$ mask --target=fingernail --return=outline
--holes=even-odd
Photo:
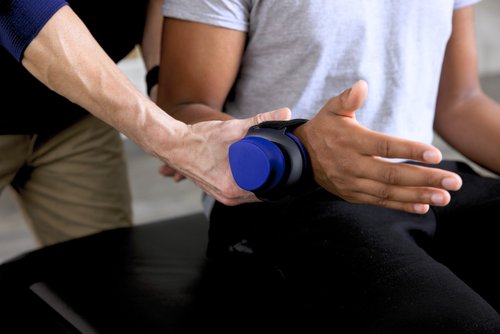
[[[416,213],[422,213],[422,214],[426,213],[429,209],[429,205],[425,204],[416,204],[413,206],[415,214]]]
[[[350,94],[352,90],[352,87],[345,90],[341,93],[341,100],[344,107],[345,108],[349,108],[348,104],[347,104],[349,97]]]
[[[352,86],[351,88],[346,89],[342,92],[342,96],[343,95],[346,97],[348,97],[352,89]]]
[[[429,162],[439,162],[441,159],[441,153],[433,150],[428,150],[423,153],[423,157],[424,161]]]
[[[443,187],[448,190],[458,190],[461,186],[461,182],[456,179],[451,177],[448,177],[444,179],[443,178],[442,183]]]
[[[444,198],[442,194],[433,194],[431,197],[431,202],[435,205],[440,205],[444,204]]]

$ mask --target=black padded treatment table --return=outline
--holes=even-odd
[[[251,333],[273,331],[277,333],[299,328],[299,324],[309,324],[294,303],[294,296],[284,292],[279,275],[250,259],[219,261],[208,260],[205,255],[208,235],[208,222],[202,213],[196,213],[183,217],[107,231],[28,252],[0,265],[0,333],[204,333]]]

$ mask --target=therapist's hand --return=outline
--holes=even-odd
[[[361,107],[368,95],[368,89],[366,81],[359,81],[349,89],[328,101],[315,117],[295,130],[294,134],[301,140],[309,153],[316,182],[332,193],[350,202],[378,205],[384,207],[422,214],[429,210],[429,205],[444,206],[450,202],[449,191],[458,190],[463,182],[457,174],[444,170],[407,164],[390,162],[383,158],[395,158],[420,161],[431,164],[439,163],[442,158],[440,151],[431,145],[394,137],[369,130],[358,123],[355,116],[355,111]]]
[[[189,126],[189,130],[181,141],[183,145],[178,147],[175,151],[170,153],[177,166],[182,165],[182,167],[177,167],[172,164],[167,164],[160,168],[160,173],[166,176],[171,176],[178,181],[185,177],[192,181],[217,200],[226,205],[235,205],[250,202],[259,201],[253,193],[242,189],[235,183],[229,166],[228,151],[231,144],[244,137],[250,127],[265,121],[278,120],[289,120],[292,112],[287,108],[277,110],[259,114],[251,118],[245,119],[234,119],[223,121],[204,121]]]

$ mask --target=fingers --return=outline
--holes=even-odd
[[[359,203],[370,204],[392,209],[397,209],[412,213],[421,214],[426,213],[431,205],[436,206],[445,206],[450,202],[451,196],[447,191],[440,189],[425,188],[423,187],[414,189],[409,187],[389,186],[387,184],[377,183],[370,180],[363,180],[369,184],[364,186],[364,190],[371,189],[373,193],[353,193],[349,196],[345,196],[345,199],[353,203]]]
[[[368,95],[368,86],[365,80],[359,80],[350,88],[346,90],[339,95],[329,100],[325,106],[326,109],[333,113],[337,115],[342,116],[353,118],[356,110],[360,108],[364,103]]]
[[[164,175],[162,176],[172,177],[178,172],[174,169],[165,164],[166,165],[162,165],[159,169],[160,174]]]
[[[183,175],[179,173],[175,173],[173,177],[173,178],[175,182],[179,182],[187,178]]]
[[[375,156],[387,158],[395,158],[409,160],[414,160],[432,164],[439,163],[442,159],[442,154],[437,148],[431,145],[405,139],[395,137],[373,131],[369,131],[365,136],[356,136],[354,139],[353,145],[358,152],[365,155]]]
[[[392,185],[367,179],[358,179],[356,187],[359,189],[363,189],[363,193],[365,193],[380,201],[391,201],[407,203],[414,203],[427,204],[437,206],[444,206],[449,204],[451,197],[448,191],[440,188],[426,187],[408,187],[396,185]]]
[[[259,114],[247,120],[252,123],[248,127],[264,122],[264,121],[285,120],[289,120],[291,117],[291,112],[289,108],[282,108]]]
[[[391,209],[399,210],[404,211],[409,213],[420,214],[424,214],[429,211],[430,205],[428,204],[417,203],[394,201],[390,200],[381,198],[367,194],[360,194],[357,198],[357,200],[351,200],[352,203],[357,203],[370,204]]]
[[[359,177],[376,181],[388,185],[394,185],[410,187],[425,187],[440,188],[452,191],[460,189],[462,182],[461,178],[456,174],[442,169],[413,165],[405,163],[395,163],[384,161],[380,159],[376,159],[373,161],[368,161],[369,158],[365,158],[366,163],[360,163],[356,165],[357,169],[353,174]]]
[[[187,178],[176,170],[172,168],[165,164],[159,168],[160,175],[161,174],[166,177],[172,177],[175,182],[179,182]]]
[[[238,139],[251,127],[266,121],[270,121],[289,120],[291,117],[291,112],[289,108],[282,108],[262,113],[256,115],[250,118],[238,120],[237,121],[239,125],[233,128],[234,131],[239,131]]]
[[[345,200],[355,203],[361,203],[372,204],[389,208],[402,210],[414,213],[424,213],[428,211],[429,205],[442,206],[449,204],[451,198],[449,191],[458,190],[462,184],[461,178],[455,173],[440,169],[401,163],[388,162],[380,159],[367,158],[358,163],[350,170],[339,171],[344,175],[350,175],[350,177],[337,185],[337,190]]]
[[[368,95],[368,86],[365,80],[359,80],[349,89],[345,91],[341,94],[340,99],[342,103],[342,109],[337,112],[346,111],[354,111],[358,109],[362,106],[366,99]]]

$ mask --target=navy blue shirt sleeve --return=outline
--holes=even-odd
[[[3,47],[20,62],[26,48],[36,36],[47,22],[59,9],[68,3],[63,0],[0,0],[0,45]]]

